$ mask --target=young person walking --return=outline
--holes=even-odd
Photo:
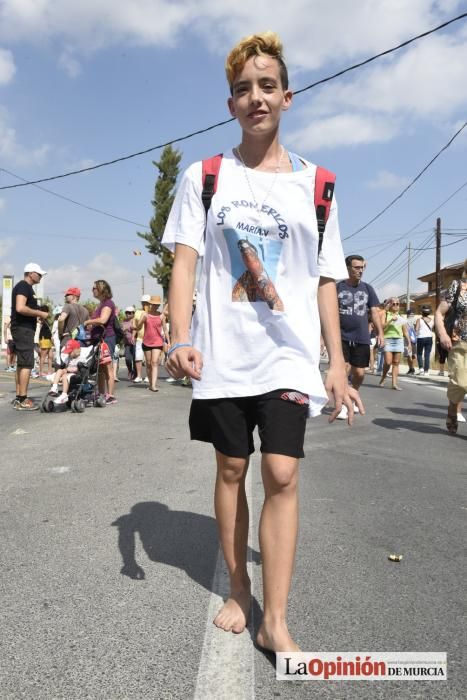
[[[162,241],[175,255],[169,297],[172,342],[166,366],[172,377],[190,376],[193,381],[193,399],[190,414],[190,437],[214,444],[216,458],[215,510],[221,544],[230,576],[231,593],[213,623],[227,632],[241,633],[246,627],[251,601],[247,562],[249,516],[245,485],[250,453],[254,451],[252,431],[258,425],[262,451],[261,470],[265,493],[259,532],[264,584],[264,617],[256,639],[259,645],[273,651],[298,650],[287,628],[287,606],[295,555],[298,523],[298,463],[302,456],[307,415],[318,415],[332,394],[336,405],[329,419],[333,421],[345,403],[352,422],[354,397],[361,412],[363,407],[356,391],[348,386],[341,344],[335,279],[346,276],[335,201],[331,208],[321,252],[318,256],[318,228],[313,196],[316,166],[286,150],[278,138],[282,113],[290,108],[292,99],[279,36],[270,32],[243,39],[228,55],[226,69],[231,94],[227,105],[242,129],[240,144],[223,154],[216,190],[207,217],[202,202],[202,163],[192,164],[182,178]],[[321,328],[329,355],[329,369],[324,387],[319,370]],[[196,309],[192,320],[192,302],[198,257],[202,258]]]
[[[157,385],[159,364],[164,344],[168,336],[168,330],[165,321],[165,314],[160,312],[161,299],[160,296],[155,295],[150,297],[149,302],[149,309],[141,315],[139,321],[134,323],[136,332],[140,331],[144,326],[144,331],[142,347],[143,348],[146,364],[146,369],[149,380],[149,390],[153,392],[159,392]]]

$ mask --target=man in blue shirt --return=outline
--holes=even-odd
[[[377,342],[380,347],[384,347],[384,336],[378,307],[379,301],[374,289],[368,284],[362,281],[365,264],[364,258],[359,255],[349,255],[346,259],[348,278],[337,283],[340,325],[343,351],[347,372],[350,376],[352,386],[358,391],[364,379],[365,369],[369,365],[370,353],[370,339],[369,320],[373,322],[377,335]],[[347,410],[344,406],[337,418],[347,419]]]

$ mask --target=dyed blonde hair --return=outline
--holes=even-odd
[[[288,72],[282,54],[283,46],[278,34],[271,31],[267,31],[260,34],[251,35],[242,39],[231,51],[227,57],[225,67],[227,79],[232,95],[233,84],[236,77],[243,69],[248,59],[254,56],[269,56],[277,60],[279,64],[281,83],[284,90],[288,90]]]

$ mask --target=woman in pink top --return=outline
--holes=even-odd
[[[147,374],[149,379],[149,391],[158,392],[157,383],[159,362],[164,343],[168,337],[165,315],[159,311],[161,300],[159,296],[151,296],[149,303],[150,304],[148,312],[143,313],[139,321],[135,326],[135,330],[139,331],[144,324],[144,333],[142,345],[145,357]]]

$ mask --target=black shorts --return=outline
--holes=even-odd
[[[17,367],[21,368],[32,369],[34,368],[34,344],[35,328],[23,326],[15,326],[10,329],[16,349],[17,359]]]
[[[308,396],[288,389],[280,389],[265,394],[248,397],[211,399],[205,400],[196,399],[192,401],[189,422],[191,439],[212,443],[216,450],[227,456],[234,457],[245,457],[254,452],[253,430],[258,427],[262,453],[277,454],[298,458],[304,458],[303,446],[308,412]]]
[[[164,349],[162,348],[164,347],[160,345],[158,346],[148,346],[143,343],[142,346],[143,351],[160,350]]]
[[[370,356],[370,346],[366,344],[352,343],[348,341],[342,340],[342,348],[345,361],[353,367],[361,368],[365,368],[369,366]]]
[[[16,347],[14,342],[11,338],[7,341],[7,345],[9,353],[12,354],[16,352]]]
[[[437,340],[436,343],[436,349],[438,353],[438,359],[440,364],[444,364],[446,361],[448,357],[449,351],[442,347],[442,346],[439,340]]]

